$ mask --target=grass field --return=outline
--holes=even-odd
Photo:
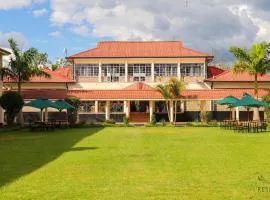
[[[132,128],[107,128],[86,128],[54,131],[49,133],[32,133],[25,131],[20,132],[0,133],[0,199],[11,200],[15,199],[24,200],[36,199],[41,200],[46,199],[51,200],[58,199],[62,200],[77,199],[112,199],[116,200],[149,199],[189,199],[194,200],[199,199],[206,200],[233,199],[240,200],[255,199],[270,199],[270,189],[259,187],[270,187],[270,133],[256,134],[237,134],[217,128],[176,128],[172,127],[160,128],[130,127]]]

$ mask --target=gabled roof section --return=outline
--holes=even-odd
[[[254,80],[254,76],[250,75],[247,73],[233,73],[233,71],[231,70],[227,70],[222,73],[216,76],[214,76],[206,80],[206,81],[213,82],[253,82]],[[258,75],[258,81],[261,82],[270,82],[270,75],[268,74],[264,75]]]
[[[90,49],[86,51],[68,57],[69,59],[76,58],[141,58],[160,57],[164,58],[169,57],[212,57],[208,55],[208,54],[190,49],[184,47],[181,41],[104,41],[98,43],[96,48]]]
[[[140,82],[137,83],[135,83],[129,86],[124,88],[123,90],[153,90],[155,89],[150,86],[144,83]]]
[[[12,54],[8,51],[2,48],[0,48],[0,55],[9,55]]]
[[[215,66],[208,66],[207,69],[207,78],[212,78],[217,76],[222,73],[226,71],[226,70],[223,69]]]

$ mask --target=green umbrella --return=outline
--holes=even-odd
[[[58,106],[53,102],[47,99],[39,98],[41,99],[36,99],[29,102],[30,103],[25,104],[25,106],[28,106],[37,108],[41,109],[41,121],[43,121],[43,115],[42,117],[43,109],[46,108],[50,107],[58,109]]]
[[[233,96],[228,96],[224,98],[215,102],[215,104],[222,105],[229,105],[237,103],[237,102],[240,100]]]
[[[232,107],[231,106],[231,105],[236,103],[240,100],[233,96],[228,96],[224,98],[215,102],[215,104],[222,105],[228,105],[231,112]],[[231,118],[232,118],[231,114],[230,117]]]
[[[246,107],[249,112],[249,109],[252,107],[260,108],[258,107],[265,107],[269,105],[264,102],[259,100],[258,100],[254,98],[250,95],[248,93],[244,93],[242,98],[237,102],[233,104],[229,105],[232,107],[240,107],[238,106]],[[248,116],[248,122],[249,120],[249,114]]]
[[[54,102],[57,106],[60,111],[62,111],[64,109],[74,109],[74,106],[71,105],[64,100],[58,100]]]
[[[258,100],[254,98],[250,95],[248,93],[244,93],[243,96],[238,102],[231,104],[232,107],[236,107],[240,106],[247,107],[254,107],[258,108],[261,107],[265,107],[269,105],[264,102],[259,100]]]

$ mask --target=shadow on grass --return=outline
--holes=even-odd
[[[34,171],[46,164],[58,158],[62,153],[70,151],[75,151],[94,150],[99,148],[97,147],[78,147],[72,148],[74,145],[84,138],[92,135],[102,130],[102,127],[97,127],[93,128],[61,130],[57,130],[53,132],[44,133],[36,132],[20,131],[5,133],[0,133],[0,188],[16,180],[17,179]]]

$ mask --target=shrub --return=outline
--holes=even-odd
[[[269,123],[270,121],[270,107],[268,106],[269,107],[265,107],[265,111],[266,119]],[[266,95],[268,96],[265,96],[262,98],[265,103],[270,104],[270,95]]]
[[[104,121],[106,122],[103,123],[108,124],[115,124],[115,121],[113,120],[108,120],[110,119]]]
[[[129,125],[129,118],[125,116],[123,118],[123,122],[126,127],[130,126]]]
[[[150,124],[154,126],[157,124],[155,123],[157,123],[155,114],[152,114],[150,121]]]
[[[75,123],[76,125],[77,119],[77,115],[79,107],[81,104],[80,100],[77,98],[73,97],[69,97],[65,99],[65,101],[72,105],[75,108],[73,109],[68,109],[67,111],[68,121],[72,127]]]
[[[165,119],[161,119],[160,121],[162,126],[163,126],[163,127],[167,125],[167,123]]]
[[[20,111],[22,108],[24,104],[24,101],[22,95],[17,92],[14,92],[10,91],[5,93],[0,97],[0,104],[3,109],[5,109],[7,118],[7,123],[9,126],[13,124],[15,117]]]

